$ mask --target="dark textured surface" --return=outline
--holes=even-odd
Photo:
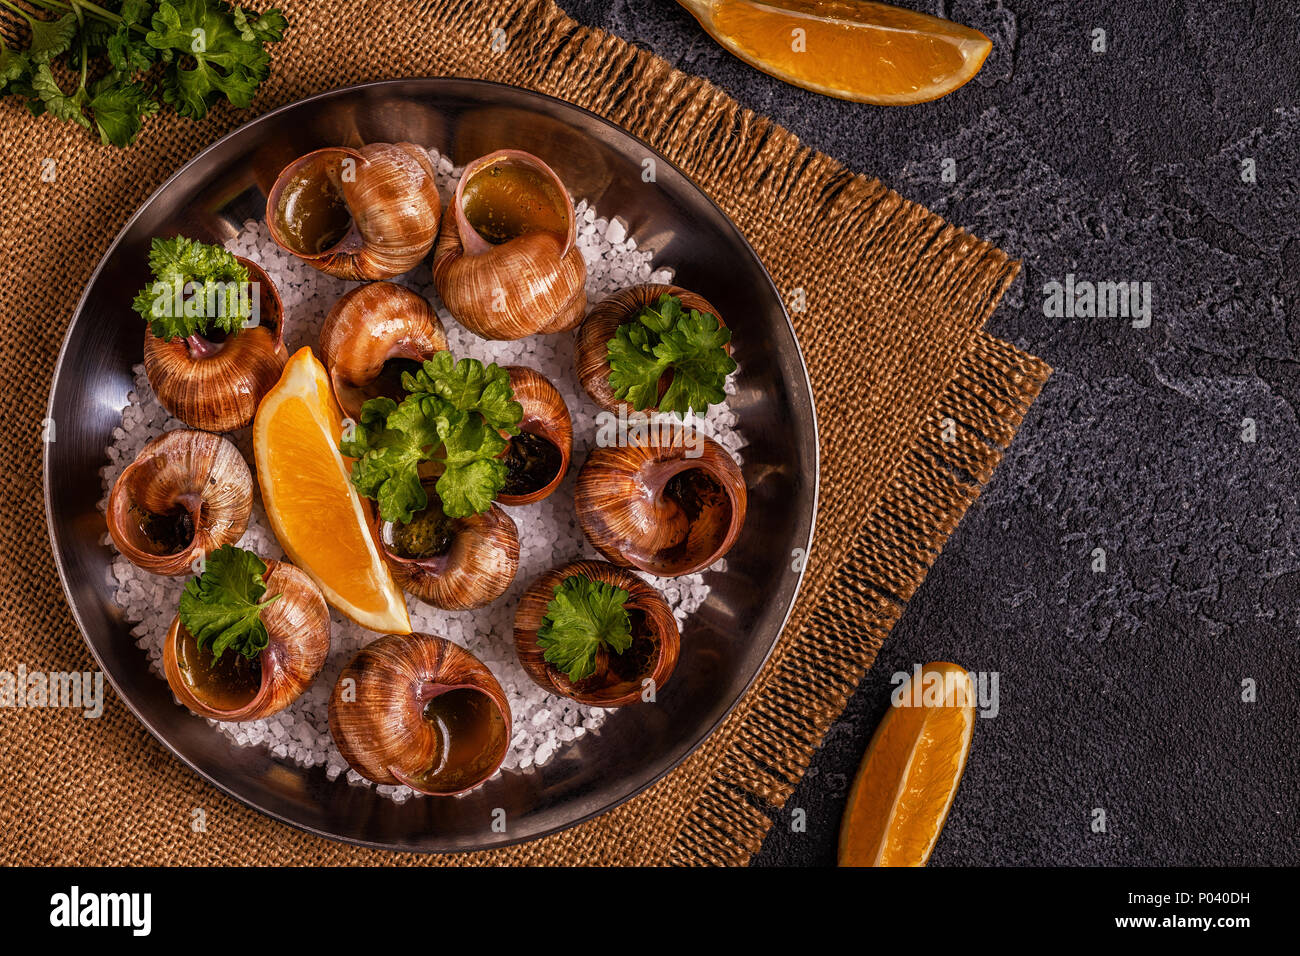
[[[1160,4],[909,3],[985,31],[996,45],[978,78],[932,105],[889,109],[843,103],[792,88],[752,70],[714,44],[687,13],[666,0],[560,0],[572,16],[646,45],[679,67],[708,78],[856,171],[867,173],[1024,260],[1023,273],[991,321],[991,331],[1046,359],[1056,370],[992,481],[952,538],[768,837],[756,864],[831,864],[848,783],[889,698],[891,674],[933,659],[1000,674],[1000,713],[978,721],[969,765],[932,864],[1300,864],[1300,746],[1295,739],[1300,720],[1300,506],[1297,502],[1300,295],[1300,21],[1292,5],[1280,2]],[[1154,320],[1145,330],[1121,318],[1045,318],[1043,284],[1069,272],[1082,279],[1151,282]],[[1106,30],[1107,53],[1090,52],[1093,29]],[[1243,678],[1257,682],[1258,702],[1242,702]],[[792,809],[806,811],[807,832],[791,832]],[[942,161],[956,160],[956,182],[941,182]],[[1106,833],[1091,831],[1094,807],[1106,812]],[[1258,182],[1242,182],[1241,163],[1255,161]],[[1091,570],[1096,547],[1106,549],[1106,571]],[[1256,441],[1241,440],[1246,418],[1255,421]]]

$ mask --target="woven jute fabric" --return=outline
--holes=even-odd
[[[98,721],[65,709],[0,710],[0,859],[9,863],[166,864],[739,864],[750,859],[805,768],[960,517],[987,481],[1049,371],[1043,362],[982,331],[1018,266],[1001,251],[811,149],[719,90],[618,38],[578,25],[548,0],[417,2],[280,2],[292,25],[252,112],[218,108],[203,123],[156,117],[132,149],[103,148],[71,124],[29,117],[15,100],[1,106],[0,378],[5,406],[2,546],[0,550],[0,670],[74,671],[95,668],[65,604],[47,542],[41,492],[41,423],[60,339],[94,266],[126,219],[169,174],[219,136],[257,113],[330,88],[369,80],[431,75],[486,78],[542,91],[599,113],[661,150],[721,205],[753,245],[785,295],[801,288],[804,308],[792,315],[813,381],[820,423],[822,463],[818,529],[800,598],[771,660],[732,716],[682,766],[634,800],[577,828],[501,851],[449,856],[398,855],[333,843],[272,821],[220,794],[168,753],[112,694]],[[206,808],[205,832],[190,827],[193,807]]]

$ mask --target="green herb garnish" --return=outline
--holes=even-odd
[[[240,109],[248,107],[270,68],[265,44],[280,41],[288,25],[283,15],[275,8],[260,15],[219,0],[28,0],[29,5],[54,18],[44,20],[10,0],[0,0],[0,4],[25,19],[32,37],[27,49],[9,50],[0,42],[0,92],[24,97],[33,115],[46,113],[97,131],[103,143],[122,147],[132,144],[144,119],[166,103],[188,119],[202,119],[214,103],[224,98]],[[75,78],[76,85],[69,94],[64,84]]]
[[[221,247],[178,236],[170,239],[153,238],[148,261],[155,281],[137,294],[132,306],[150,325],[154,336],[166,340],[205,334],[215,327],[227,333],[235,332],[252,314],[252,299],[248,271],[233,254]]]
[[[513,397],[508,371],[494,364],[486,366],[470,358],[457,362],[444,350],[425,362],[419,372],[402,374],[402,383],[408,394],[400,404],[389,398],[369,399],[363,406],[353,437],[340,443],[342,453],[353,458],[352,481],[360,493],[377,501],[383,520],[406,524],[427,505],[427,495],[420,481],[419,465],[436,460],[443,468],[435,486],[445,514],[453,519],[485,512],[506,483],[507,467],[500,457],[508,445],[500,433],[517,434],[523,411]]]
[[[255,553],[230,545],[224,545],[206,557],[206,568],[201,575],[187,583],[179,603],[180,622],[194,637],[200,650],[207,646],[216,662],[228,648],[253,660],[269,645],[269,635],[260,615],[262,610],[281,597],[277,594],[264,601],[266,565]]]
[[[644,306],[631,321],[620,325],[608,344],[609,382],[617,398],[628,402],[638,411],[651,408],[685,415],[690,409],[705,415],[710,404],[719,404],[725,400],[725,379],[737,366],[724,347],[731,339],[730,331],[723,327],[716,316],[693,309],[684,313],[680,298],[664,293],[654,306]],[[660,378],[670,369],[673,373],[672,380],[661,400],[658,391]]]
[[[619,655],[627,651],[632,643],[630,616],[624,605],[630,595],[626,590],[576,575],[565,578],[555,589],[537,633],[537,644],[544,649],[544,659],[576,682],[591,676],[595,671],[596,654],[602,644]]]

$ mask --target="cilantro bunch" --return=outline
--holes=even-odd
[[[264,580],[268,566],[254,553],[231,545],[225,545],[207,556],[204,573],[187,583],[179,603],[180,622],[194,637],[200,649],[209,649],[215,663],[229,649],[249,659],[255,659],[269,644],[269,635],[260,615],[262,610],[280,598],[279,594],[262,601],[267,589]]]
[[[241,108],[248,107],[269,70],[270,56],[264,45],[281,40],[288,22],[276,8],[259,15],[221,0],[104,0],[103,4],[82,0],[28,0],[29,5],[49,14],[49,18],[35,16],[11,0],[0,0],[0,6],[24,20],[32,37],[26,49],[8,49],[0,40],[0,93],[24,97],[33,115],[49,114],[97,131],[103,143],[123,147],[132,144],[145,118],[165,104],[187,118],[199,120],[222,98]]]
[[[724,347],[731,339],[730,331],[723,327],[716,316],[693,309],[686,313],[678,297],[664,293],[653,306],[644,306],[631,321],[620,325],[607,347],[608,381],[617,398],[628,402],[638,411],[654,408],[663,412],[676,412],[683,415],[692,410],[705,414],[710,404],[718,404],[725,400],[724,381],[737,366]],[[663,397],[659,396],[659,380],[671,370],[672,379]]]
[[[618,655],[626,652],[632,644],[631,623],[625,604],[629,597],[629,591],[578,575],[566,577],[557,585],[537,633],[537,643],[544,651],[544,659],[576,682],[594,675],[597,652],[602,645]]]
[[[500,457],[509,443],[500,433],[517,434],[524,410],[514,399],[507,371],[494,363],[486,366],[474,359],[456,360],[445,350],[426,361],[418,372],[402,374],[402,384],[407,394],[400,404],[388,397],[367,400],[351,437],[340,444],[341,453],[353,458],[352,481],[360,493],[377,501],[383,520],[406,524],[429,503],[418,472],[422,463],[435,462],[442,468],[435,487],[447,517],[466,517],[486,511],[506,483],[507,467]]]
[[[153,238],[148,262],[155,281],[138,292],[132,307],[149,323],[154,336],[164,340],[207,334],[214,327],[231,334],[251,316],[251,294],[240,294],[250,280],[249,272],[234,255],[219,245],[207,244],[179,236],[169,239]],[[189,308],[176,308],[176,289],[188,297]],[[211,312],[206,308],[209,300],[219,307]]]

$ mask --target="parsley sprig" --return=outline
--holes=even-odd
[[[513,396],[508,372],[495,364],[485,366],[474,358],[457,361],[445,350],[424,363],[420,371],[403,373],[402,382],[407,394],[400,404],[388,397],[367,400],[351,438],[339,444],[343,454],[353,458],[352,481],[360,493],[377,501],[383,520],[406,524],[429,503],[418,471],[423,462],[437,462],[442,468],[435,487],[445,514],[456,519],[486,511],[506,483],[507,468],[500,456],[508,445],[500,433],[517,434],[524,410]]]
[[[684,311],[679,297],[663,294],[654,305],[643,306],[631,321],[620,325],[606,347],[610,369],[608,380],[617,398],[628,402],[638,411],[655,408],[659,411],[685,414],[691,410],[704,414],[710,405],[724,402],[726,377],[738,367],[724,347],[731,339],[730,331],[722,326],[716,316],[693,309]],[[658,395],[660,378],[671,369],[672,379],[662,398]]]
[[[579,575],[568,576],[556,586],[537,634],[538,645],[544,650],[544,659],[576,682],[594,675],[597,652],[602,645],[619,655],[630,649],[632,642],[630,615],[625,606],[629,591]]]
[[[252,314],[252,293],[247,284],[250,280],[247,268],[239,263],[235,255],[218,245],[206,244],[181,236],[168,239],[156,238],[152,239],[149,262],[155,281],[138,292],[132,307],[149,323],[154,336],[166,340],[209,334],[214,328],[233,334]],[[176,289],[181,291],[185,301],[177,302]]]
[[[33,115],[49,114],[96,131],[103,143],[124,147],[134,142],[144,119],[166,104],[185,117],[200,120],[222,98],[243,109],[249,106],[261,82],[268,76],[270,56],[264,46],[282,39],[288,22],[276,8],[259,15],[222,0],[104,0],[103,4],[82,0],[27,0],[51,18],[38,17],[9,0],[0,0],[0,6],[25,20],[32,39],[26,49],[10,49],[0,41],[0,92],[24,97]],[[75,77],[76,86],[67,93],[68,77]]]
[[[269,634],[260,616],[262,610],[280,598],[278,594],[262,601],[267,589],[264,580],[268,566],[255,553],[230,545],[225,545],[207,556],[203,574],[187,583],[179,603],[180,622],[194,637],[199,648],[208,648],[215,662],[229,649],[250,659],[256,658],[269,644]]]

